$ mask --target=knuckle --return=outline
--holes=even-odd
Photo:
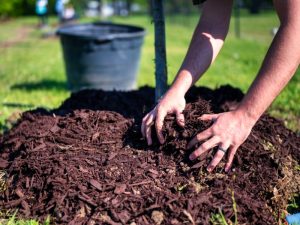
[[[224,138],[220,135],[215,135],[214,138],[216,141],[217,142],[222,142],[223,139],[224,141]]]
[[[142,121],[143,123],[146,122],[148,114],[147,115],[143,117]]]
[[[215,157],[219,160],[220,159],[224,156],[225,153],[221,151],[219,151],[217,152]]]
[[[212,126],[211,131],[213,134],[217,134],[218,133],[218,129],[217,125],[213,125],[215,126]]]
[[[163,114],[164,110],[161,106],[157,108],[157,112],[159,115]]]
[[[146,124],[147,127],[152,125],[152,120],[147,120],[145,124]]]
[[[146,133],[152,132],[151,131],[151,127],[147,126],[145,129]]]
[[[155,126],[158,128],[162,128],[162,124],[163,125],[161,121],[160,120],[156,120],[155,122]]]
[[[209,147],[209,144],[205,143],[203,143],[200,147],[201,150],[205,150],[209,149],[210,145]]]
[[[184,102],[180,102],[178,106],[179,111],[183,111],[185,107],[185,100]]]
[[[177,120],[179,118],[180,119],[184,118],[184,115],[181,113],[177,113]]]
[[[200,133],[198,133],[195,138],[195,141],[200,141],[201,140],[202,134]]]
[[[235,149],[234,151],[230,152],[229,157],[231,160],[234,158],[236,151]]]
[[[212,161],[210,166],[213,168],[215,168],[217,166],[217,162],[213,161],[213,163]]]
[[[238,148],[240,142],[237,140],[232,140],[231,142],[234,147],[235,145],[235,148]]]

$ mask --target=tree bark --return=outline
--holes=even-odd
[[[153,0],[152,4],[153,8],[153,17],[155,29],[155,73],[156,81],[155,96],[155,100],[158,101],[162,95],[166,92],[167,88],[167,65],[166,54],[165,33],[165,21],[164,17],[163,0]]]

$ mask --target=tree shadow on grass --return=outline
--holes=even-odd
[[[68,90],[67,87],[67,83],[63,81],[53,80],[47,79],[43,79],[43,80],[35,82],[25,82],[13,85],[12,87],[11,85],[11,90],[23,90],[27,91],[42,90]]]

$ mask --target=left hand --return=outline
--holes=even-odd
[[[217,166],[224,156],[226,151],[228,151],[228,158],[227,162],[225,166],[225,172],[228,172],[231,167],[232,162],[235,154],[240,145],[246,140],[250,133],[256,121],[254,121],[249,118],[243,113],[237,110],[235,111],[226,112],[218,114],[206,114],[202,115],[199,119],[204,120],[213,120],[214,122],[212,126],[206,130],[198,134],[191,140],[187,146],[188,149],[192,148],[199,142],[204,141],[204,143],[200,146],[189,156],[190,160],[194,160],[195,159],[204,153],[217,146],[219,147],[219,149],[214,156],[207,169],[209,173]]]

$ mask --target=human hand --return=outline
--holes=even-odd
[[[206,114],[202,115],[199,119],[204,120],[210,120],[214,121],[213,125],[209,128],[202,132],[198,134],[191,140],[187,146],[188,150],[195,146],[199,142],[205,141],[196,150],[192,152],[189,157],[191,161],[213,148],[218,146],[219,148],[214,157],[207,168],[209,172],[213,171],[216,166],[217,166],[224,156],[228,149],[228,157],[227,162],[225,166],[225,172],[228,172],[231,167],[234,156],[237,150],[242,143],[246,140],[250,133],[256,121],[249,118],[243,113],[239,111],[233,111],[217,114]]]
[[[184,96],[184,94],[179,93],[175,90],[169,90],[163,97],[159,102],[155,108],[151,111],[143,118],[141,128],[141,132],[144,138],[148,139],[147,140],[148,145],[152,145],[151,128],[154,123],[155,125],[156,131],[158,139],[161,144],[163,144],[165,140],[164,139],[162,132],[163,123],[165,118],[167,114],[175,114],[176,116],[176,120],[179,126],[183,127],[184,125],[184,117],[183,113],[182,113],[185,107],[186,102]]]

